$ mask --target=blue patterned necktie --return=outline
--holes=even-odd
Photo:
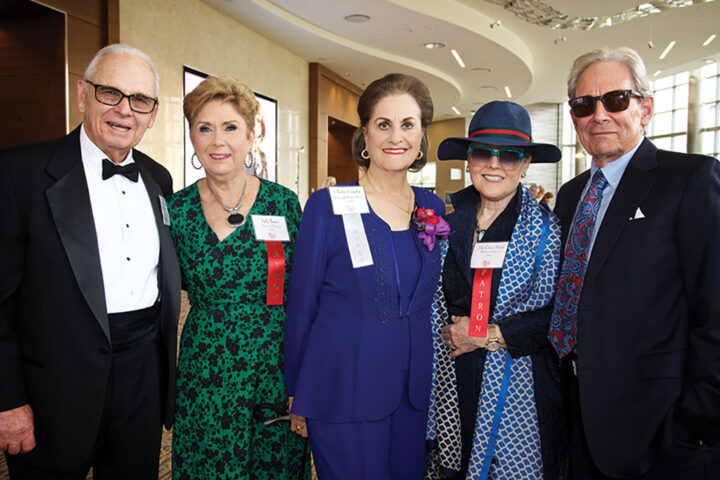
[[[558,289],[550,325],[548,338],[561,358],[571,352],[576,347],[576,324],[578,303],[582,290],[590,243],[592,236],[603,193],[608,183],[602,172],[599,168],[595,173],[586,195],[581,203],[571,228],[566,244],[563,263],[558,283]]]

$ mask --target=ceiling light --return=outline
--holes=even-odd
[[[344,20],[351,23],[365,23],[370,21],[371,17],[367,15],[361,14],[352,14],[344,17]]]
[[[429,42],[422,44],[423,45],[421,46],[427,49],[436,49],[443,48],[447,45],[446,44],[441,42]]]
[[[505,86],[504,89],[506,94],[508,98],[512,98],[512,95],[509,87],[507,86]]]
[[[455,49],[451,49],[451,52],[454,57],[461,68],[465,68],[465,65],[462,59],[458,53]]]
[[[670,42],[662,53],[659,57],[659,60],[663,60],[674,46],[677,43],[674,40]]]
[[[461,115],[461,112],[454,106],[451,107],[451,108],[456,115]]]
[[[716,37],[716,34],[713,34],[709,36],[702,45],[702,46],[706,46],[710,44]]]
[[[663,70],[658,70],[656,71],[655,71],[653,75],[654,77],[658,77],[662,71]]]

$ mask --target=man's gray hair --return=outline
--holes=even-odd
[[[568,76],[568,96],[570,99],[575,98],[575,94],[578,81],[583,72],[594,63],[601,62],[616,62],[625,65],[630,70],[636,90],[645,98],[652,97],[652,91],[647,76],[646,68],[642,59],[636,51],[628,47],[623,47],[612,49],[605,47],[582,55],[575,60]]]
[[[91,80],[95,73],[99,62],[105,56],[114,54],[127,55],[131,55],[139,58],[145,62],[153,73],[155,84],[155,91],[154,96],[157,97],[159,93],[160,85],[160,80],[159,75],[154,64],[148,55],[136,48],[126,44],[122,44],[121,43],[108,45],[97,52],[88,65],[85,71],[83,78],[85,80]]]

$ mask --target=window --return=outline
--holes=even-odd
[[[701,70],[701,90],[700,94],[701,114],[700,126],[701,146],[701,153],[719,158],[720,150],[720,62],[705,65]]]
[[[688,100],[689,88],[689,71],[683,73],[662,78],[650,83],[653,92],[655,109],[653,118],[646,130],[646,134],[658,148],[687,153]]]
[[[429,162],[418,172],[408,172],[407,177],[410,185],[427,189],[435,192],[436,182],[436,162]]]

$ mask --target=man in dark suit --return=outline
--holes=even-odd
[[[592,157],[592,168],[559,189],[555,211],[562,222],[564,252],[549,337],[566,367],[571,415],[571,467],[574,479],[719,479],[720,419],[720,213],[720,166],[714,158],[659,150],[643,135],[655,106],[641,57],[629,48],[595,50],[578,58],[571,71],[568,86],[573,123],[582,145]]]
[[[157,479],[162,423],[169,424],[173,416],[176,341],[180,286],[179,268],[170,236],[164,197],[172,193],[172,180],[167,170],[134,148],[157,116],[158,75],[148,56],[128,45],[111,45],[98,52],[77,85],[78,106],[83,115],[83,124],[62,139],[0,152],[0,417],[0,449],[5,450],[11,479],[84,479],[91,466],[96,479]]]

